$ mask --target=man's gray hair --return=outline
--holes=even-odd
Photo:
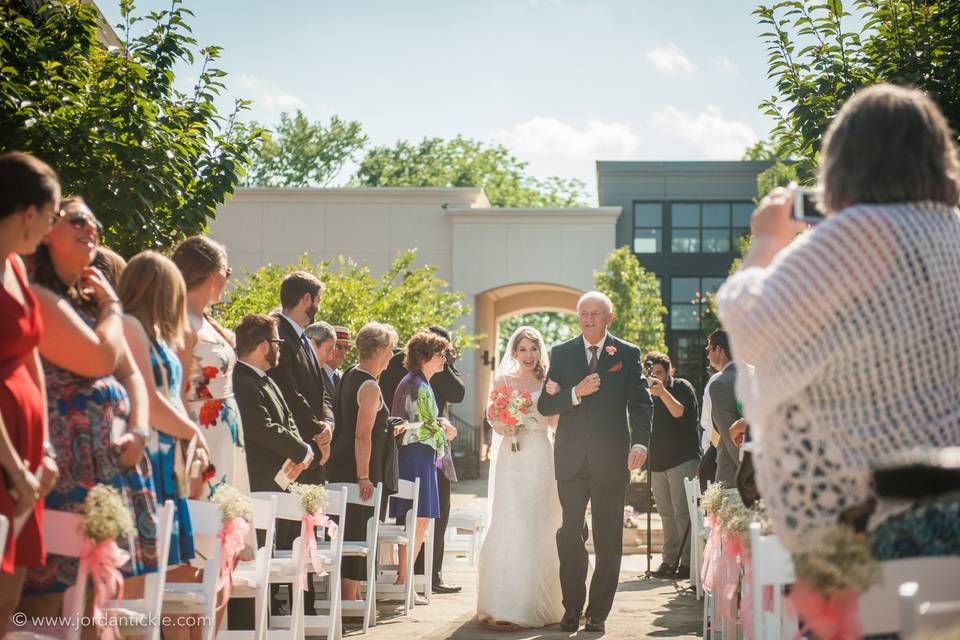
[[[319,345],[331,339],[336,340],[336,333],[332,325],[323,321],[317,321],[305,327],[304,332],[307,337],[313,340]]]
[[[580,297],[577,304],[577,308],[578,314],[582,305],[586,302],[598,302],[603,305],[608,315],[613,312],[613,304],[610,298],[605,294],[599,291],[589,291]]]

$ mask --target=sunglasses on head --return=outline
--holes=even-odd
[[[91,218],[81,213],[74,213],[65,218],[68,224],[69,224],[76,229],[80,230],[86,227],[90,227],[96,232],[98,236],[102,234],[103,230],[102,224],[94,218]]]

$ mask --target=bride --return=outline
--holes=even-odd
[[[481,622],[497,626],[541,627],[559,622],[564,614],[560,583],[556,533],[561,524],[561,511],[554,473],[553,440],[550,433],[556,426],[557,417],[546,418],[537,411],[536,405],[548,368],[546,349],[541,334],[531,327],[521,327],[514,332],[499,366],[494,387],[508,385],[518,390],[525,389],[532,394],[533,406],[525,417],[523,431],[515,437],[519,450],[513,451],[513,439],[503,437],[505,424],[490,420],[496,434],[493,439],[488,494],[488,528],[480,553],[479,567],[478,616]]]

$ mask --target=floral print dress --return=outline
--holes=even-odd
[[[190,373],[186,395],[188,412],[191,418],[200,425],[211,451],[211,460],[217,471],[215,477],[208,482],[208,494],[203,498],[208,499],[221,484],[229,484],[245,494],[249,494],[250,488],[239,409],[233,394],[232,383],[232,374],[236,361],[235,351],[226,340],[205,317],[197,335],[198,339],[192,354],[194,365]]]

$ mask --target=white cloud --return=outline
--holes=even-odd
[[[695,71],[696,67],[681,49],[671,44],[665,47],[658,47],[647,51],[646,56],[647,60],[652,63],[659,72],[669,75],[687,74]]]
[[[720,108],[709,104],[702,112],[695,114],[685,113],[671,106],[660,109],[653,113],[649,121],[649,126],[663,134],[680,138],[707,159],[739,159],[746,148],[758,140],[758,136],[749,125],[741,121],[725,118]]]
[[[237,93],[253,101],[253,107],[256,112],[275,116],[284,111],[288,112],[306,107],[306,103],[298,97],[282,90],[271,82],[241,72],[237,77],[237,86],[240,90]]]
[[[640,146],[640,137],[626,124],[597,121],[590,121],[585,128],[579,129],[558,119],[550,117],[535,117],[527,121],[517,124],[508,129],[500,129],[494,132],[495,139],[520,154],[525,155],[593,160],[606,158],[615,159],[628,157],[636,153]]]
[[[738,69],[737,65],[727,57],[723,56],[718,56],[713,59],[716,66],[721,72],[728,73],[736,73]]]

